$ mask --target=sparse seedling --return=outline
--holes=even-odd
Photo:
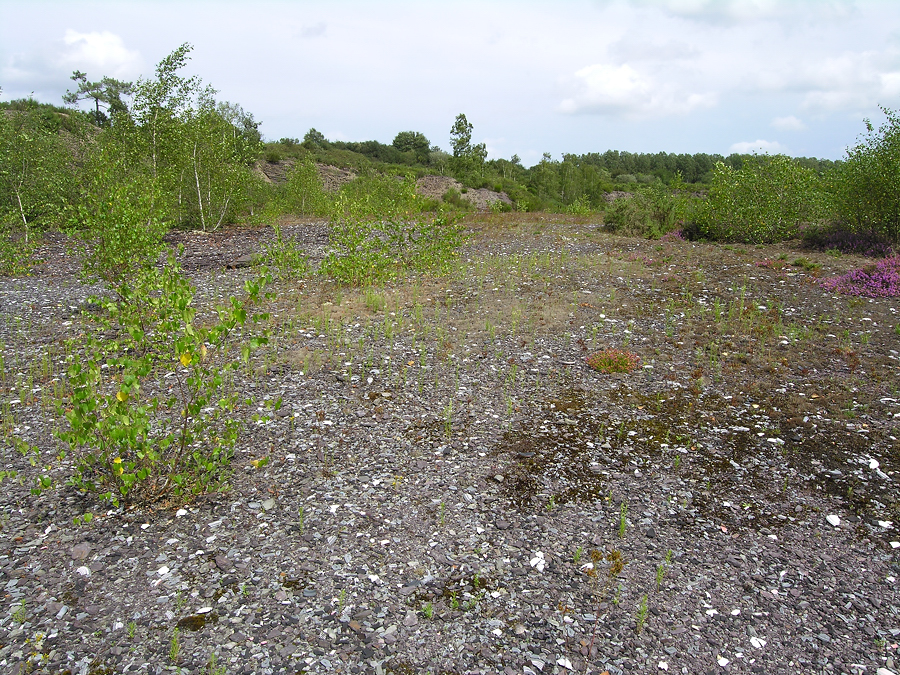
[[[24,598],[23,598],[12,613],[11,617],[12,621],[20,624],[24,624],[27,620],[26,607],[26,602]]]
[[[576,550],[573,557],[573,561],[575,565],[578,565],[581,559],[583,552],[583,547],[579,546]]]
[[[618,533],[620,538],[624,538],[626,533],[627,523],[627,515],[628,507],[627,503],[623,501],[620,508],[620,513]]]
[[[431,620],[433,617],[434,610],[432,602],[428,600],[425,604],[423,608],[423,614],[427,619]]]
[[[640,633],[646,624],[648,609],[648,597],[645,593],[641,598],[636,615],[636,632]]]
[[[176,627],[173,631],[172,637],[170,641],[169,655],[169,659],[173,664],[177,663],[180,654],[179,629]]]

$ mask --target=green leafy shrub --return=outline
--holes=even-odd
[[[719,241],[733,241],[751,243],[771,243],[796,237],[804,224],[820,222],[829,215],[828,198],[822,181],[814,171],[783,155],[769,156],[753,156],[745,159],[740,169],[734,169],[721,162],[717,163],[713,171],[712,183],[706,200],[696,213],[697,230],[702,237]]]
[[[33,227],[43,228],[62,224],[70,202],[73,198],[75,185],[73,168],[74,154],[66,146],[58,131],[58,122],[55,128],[45,119],[46,111],[37,104],[10,111],[0,110],[0,222],[5,223],[13,235],[28,245]]]
[[[299,279],[305,277],[309,271],[308,257],[305,251],[300,247],[294,238],[284,238],[279,224],[275,223],[272,227],[275,233],[275,241],[264,246],[264,255],[267,264],[272,266],[281,279],[290,280]]]
[[[333,224],[330,237],[331,249],[319,266],[319,273],[346,284],[357,286],[381,283],[401,276],[411,270],[422,271],[445,271],[456,255],[463,238],[461,229],[452,221],[444,217],[434,219],[373,221],[344,219]]]
[[[653,230],[652,216],[648,200],[642,195],[636,194],[629,197],[620,197],[611,202],[606,209],[604,216],[604,223],[607,229],[615,233],[630,236],[648,237]]]
[[[102,334],[116,333],[114,340],[89,337],[78,347],[80,354],[70,360],[67,374],[70,393],[61,403],[69,427],[58,433],[76,460],[71,482],[77,488],[114,504],[152,503],[163,498],[188,499],[203,492],[224,489],[239,427],[233,413],[238,400],[224,390],[228,373],[239,366],[240,360],[229,356],[229,336],[236,332],[242,336],[241,359],[247,362],[251,350],[267,341],[265,335],[250,335],[248,319],[254,324],[268,318],[264,313],[248,314],[259,301],[267,280],[263,278],[245,283],[246,300],[231,298],[230,306],[218,309],[218,319],[210,328],[196,324],[192,288],[172,256],[162,269],[143,270],[129,283],[122,283],[117,290],[117,299],[101,301],[106,313],[97,320]]]
[[[831,192],[840,222],[857,234],[871,233],[887,237],[893,241],[900,241],[900,113],[886,108],[881,108],[888,121],[876,131],[870,121],[866,120],[867,134],[853,147],[848,150],[845,161],[836,167],[830,177]]]
[[[342,187],[335,202],[334,219],[367,220],[393,220],[410,217],[421,209],[421,198],[417,195],[415,177],[410,173],[403,178],[367,172]]]
[[[165,200],[161,198],[156,182],[142,170],[141,164],[128,149],[115,142],[100,141],[91,151],[85,165],[81,197],[74,211],[71,223],[82,243],[81,248],[83,271],[87,278],[104,280],[115,286],[156,263],[163,248],[162,238],[168,228]]]
[[[459,210],[470,211],[474,209],[473,203],[463,198],[461,193],[456,189],[451,187],[443,194],[442,199],[444,203]]]
[[[575,201],[565,207],[565,211],[567,214],[579,216],[588,216],[593,212],[589,200],[583,195],[578,197]]]
[[[286,183],[281,191],[279,208],[282,212],[300,215],[330,216],[333,208],[332,198],[325,191],[315,163],[309,156],[297,162],[288,174]]]
[[[27,238],[13,217],[6,219],[0,219],[0,276],[17,276],[27,274],[31,268],[33,261],[32,257],[37,245],[34,237]]]

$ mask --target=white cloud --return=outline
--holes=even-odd
[[[639,61],[667,61],[693,59],[697,58],[701,53],[699,49],[681,41],[672,40],[660,43],[649,43],[644,35],[639,39],[623,39],[609,46],[609,55],[621,63]]]
[[[732,144],[729,149],[732,152],[741,154],[758,153],[758,152],[775,154],[785,152],[784,146],[776,141],[770,141],[760,139],[750,142],[745,141]]]
[[[795,116],[776,117],[771,121],[771,126],[782,131],[805,131],[807,128],[804,122]]]
[[[900,51],[890,48],[879,51],[872,50],[852,52],[848,51],[836,56],[822,57],[815,54],[801,55],[789,63],[784,60],[778,65],[762,69],[754,76],[756,87],[762,92],[781,92],[801,95],[803,108],[817,113],[840,110],[861,110],[881,104],[894,104],[900,95]]]
[[[315,23],[317,24],[302,27],[299,33],[300,37],[306,39],[325,36],[327,29],[327,24],[324,22]]]
[[[123,79],[129,79],[137,75],[140,71],[142,61],[139,52],[126,49],[123,39],[109,31],[84,33],[80,33],[72,29],[66,29],[63,39],[63,48],[58,57],[59,65],[73,70],[77,69],[86,71],[91,79],[107,76]]]
[[[653,78],[641,74],[628,64],[617,66],[605,64],[595,64],[577,71],[574,76],[575,95],[562,101],[558,108],[561,112],[569,114],[620,114],[631,117],[658,117],[686,113],[696,109],[715,106],[717,100],[715,94],[703,93],[692,93],[681,91],[675,84],[655,82]]]
[[[703,23],[711,24],[730,25],[758,21],[794,19],[800,19],[807,22],[829,20],[846,17],[855,10],[854,0],[814,0],[787,2],[780,0],[632,0],[632,4],[658,10],[668,15]]]

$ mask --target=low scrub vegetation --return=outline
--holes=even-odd
[[[473,125],[460,114],[451,129],[452,154],[443,152],[417,131],[400,132],[392,144],[331,142],[313,128],[304,137],[263,145],[254,117],[235,104],[215,100],[215,90],[180,74],[192,49],[185,43],[157,65],[154,77],[131,84],[106,78],[93,84],[77,71],[78,92],[66,96],[67,103],[94,97],[96,105],[90,115],[24,100],[3,105],[0,126],[0,273],[27,274],[31,255],[44,230],[62,228],[77,245],[84,279],[105,284],[109,293],[93,300],[100,309],[92,318],[93,329],[72,340],[62,407],[67,426],[58,435],[75,459],[73,485],[117,505],[191,496],[226,486],[239,426],[231,412],[241,403],[229,392],[228,377],[248,363],[251,351],[266,343],[265,287],[275,278],[299,281],[315,273],[328,283],[362,288],[374,299],[383,284],[419,274],[449,273],[465,240],[457,215],[473,207],[453,188],[439,200],[419,197],[415,179],[425,173],[451,174],[467,188],[487,187],[508,193],[514,206],[498,202],[493,211],[554,209],[575,218],[597,217],[609,232],[670,242],[686,238],[762,245],[799,237],[835,255],[851,252],[883,256],[883,261],[819,283],[824,291],[868,297],[895,297],[900,291],[895,245],[900,237],[900,194],[897,182],[900,115],[885,108],[886,123],[877,129],[866,120],[867,134],[836,164],[781,156],[565,155],[560,163],[548,155],[528,170],[517,159],[488,161],[484,145],[472,142]],[[192,286],[172,256],[163,264],[164,236],[172,227],[212,231],[239,221],[273,226],[275,236],[258,255],[264,272],[211,318],[196,320]],[[302,245],[284,234],[279,220],[286,215],[314,217],[328,221],[328,247],[315,269]],[[624,349],[607,349],[586,356],[588,366],[601,373],[629,373],[639,366],[638,356]],[[358,175],[334,192],[325,189],[318,164],[324,162],[352,168]],[[281,185],[265,183],[253,167],[261,160],[294,160]],[[44,475],[34,490],[47,489],[53,482]]]

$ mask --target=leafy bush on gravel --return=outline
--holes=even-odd
[[[165,211],[155,181],[141,170],[139,159],[117,144],[100,141],[95,145],[86,164],[81,200],[76,208],[72,224],[82,242],[81,251],[84,274],[91,279],[100,279],[116,286],[137,273],[155,264],[163,248],[162,238],[168,227]]]
[[[402,275],[411,270],[425,271],[445,268],[453,258],[462,242],[462,231],[450,218],[414,219],[423,201],[417,197],[415,180],[411,174],[401,181],[394,177],[373,175],[361,177],[343,187],[336,201],[329,238],[330,250],[319,267],[319,273],[342,283],[357,286],[382,283]]]
[[[644,238],[657,239],[677,229],[687,216],[693,203],[684,189],[685,185],[680,181],[680,176],[676,177],[668,187],[659,181],[643,188],[629,197],[616,199],[607,208],[604,218],[604,223],[610,231],[629,236],[639,236]]]
[[[80,355],[70,360],[68,371],[69,396],[61,403],[69,427],[58,434],[75,456],[75,470],[70,482],[77,488],[96,495],[113,504],[150,503],[169,496],[184,500],[201,493],[224,488],[239,426],[231,413],[238,401],[225,391],[227,374],[241,364],[228,354],[228,337],[233,333],[246,333],[240,357],[247,362],[251,350],[267,341],[265,335],[249,335],[248,317],[254,325],[268,317],[265,313],[248,314],[261,298],[267,279],[263,277],[245,283],[246,300],[230,299],[230,306],[219,308],[217,321],[209,328],[196,324],[192,288],[171,255],[164,269],[143,271],[131,282],[119,285],[116,300],[99,300],[106,313],[97,320],[103,334],[116,333],[114,341],[91,335],[80,346]]]
[[[462,231],[455,222],[445,217],[428,220],[389,220],[381,222],[366,220],[344,219],[333,224],[330,236],[331,249],[319,267],[319,273],[342,283],[357,286],[382,283],[400,276],[411,270],[422,271],[445,270],[456,255],[463,238]]]
[[[867,133],[859,143],[848,150],[846,160],[837,167],[832,176],[831,189],[840,221],[856,233],[876,233],[895,241],[900,241],[900,113],[886,108],[881,108],[888,121],[876,131],[870,121],[866,120]]]
[[[309,156],[301,161],[297,162],[287,176],[287,181],[280,193],[278,209],[283,212],[301,215],[330,216],[333,207],[331,197],[324,190],[316,165]]]
[[[264,245],[264,254],[267,264],[271,265],[281,279],[290,280],[301,279],[309,273],[309,265],[307,255],[294,238],[284,238],[279,224],[275,223],[273,227],[275,234],[275,239],[272,243]]]
[[[820,222],[829,215],[828,198],[821,180],[814,171],[783,155],[755,156],[745,159],[741,169],[734,169],[721,162],[716,163],[708,196],[696,215],[699,235],[710,240],[755,243],[771,243],[796,237],[804,224]]]

